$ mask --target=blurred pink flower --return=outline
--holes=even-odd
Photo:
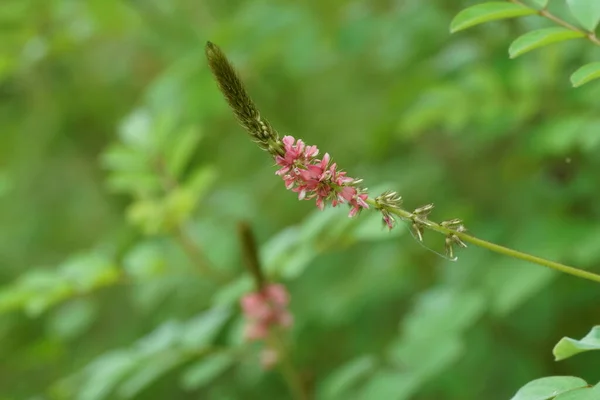
[[[253,292],[246,295],[240,301],[243,312],[248,322],[245,331],[245,337],[249,340],[258,340],[266,338],[271,328],[277,326],[284,328],[290,328],[293,322],[293,318],[287,309],[290,300],[289,294],[284,286],[280,284],[268,284],[262,288],[260,292]]]

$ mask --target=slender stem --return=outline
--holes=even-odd
[[[215,271],[208,266],[206,262],[206,257],[201,249],[184,229],[182,226],[179,226],[174,229],[174,237],[186,254],[191,261],[198,269],[202,274],[211,275],[216,275]]]
[[[575,32],[583,34],[589,40],[596,45],[600,45],[600,39],[596,36],[594,32],[585,31],[563,20],[555,15],[551,13],[545,8],[541,10],[536,10],[539,15],[548,19],[555,23]],[[532,9],[534,9],[531,7],[519,0],[508,0],[508,1],[518,5]]]
[[[308,395],[303,384],[300,376],[293,364],[286,349],[286,347],[281,338],[278,331],[275,329],[271,329],[269,336],[269,341],[271,345],[277,353],[279,358],[279,363],[278,363],[280,370],[290,389],[295,399],[300,400],[308,400]]]
[[[465,233],[454,230],[423,218],[420,216],[418,220],[422,226],[433,231],[447,235],[455,235],[463,241],[488,250],[511,257],[546,267],[571,275],[596,282],[600,282],[600,275],[587,271],[522,252],[486,241]],[[413,220],[416,215],[403,209],[389,208],[387,211],[400,217],[405,220]],[[376,201],[370,198],[366,202],[373,206],[377,206]]]
[[[217,272],[214,268],[211,268],[208,262],[203,250],[199,244],[195,242],[186,230],[183,223],[174,228],[174,237],[187,255],[190,260],[198,269],[202,273],[224,281],[226,276]],[[172,176],[168,173],[164,159],[158,157],[154,163],[154,168],[157,174],[162,181],[163,191],[167,194],[179,189],[179,182]]]
[[[254,280],[257,291],[261,291],[265,282],[265,278],[260,266],[259,253],[256,243],[255,237],[250,226],[247,222],[240,222],[238,225],[238,232],[242,246],[245,263]]]

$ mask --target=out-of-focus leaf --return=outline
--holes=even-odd
[[[367,355],[355,359],[339,367],[324,379],[319,389],[319,398],[329,400],[347,398],[350,391],[370,374],[374,369],[376,365],[376,360],[372,355]]]
[[[272,273],[279,270],[287,258],[290,252],[296,247],[300,237],[300,229],[297,227],[288,227],[275,235],[263,246],[261,248],[261,259],[265,266],[265,272]]]
[[[75,398],[82,400],[100,400],[108,398],[114,389],[130,371],[138,365],[135,356],[129,351],[120,350],[107,353],[86,367],[83,372],[87,378]]]
[[[292,280],[298,277],[315,257],[319,254],[316,250],[309,245],[303,245],[298,247],[286,257],[286,259],[279,267],[279,273],[282,278],[288,280]]]
[[[517,4],[505,2],[487,2],[489,3],[478,4],[470,7],[460,12],[452,21],[450,27],[451,32],[455,32],[466,29],[475,25],[495,20],[518,17],[535,14],[536,10]]]
[[[124,142],[133,148],[150,154],[154,149],[154,143],[152,137],[152,126],[153,122],[151,114],[147,109],[138,109],[129,115],[121,124],[119,131],[121,138]]]
[[[171,141],[167,154],[165,155],[168,171],[171,176],[179,177],[185,167],[189,162],[200,141],[202,136],[195,127],[190,127],[187,129],[182,131],[175,137],[170,139]]]
[[[186,356],[178,351],[168,351],[154,356],[145,362],[141,362],[135,372],[125,378],[117,390],[119,396],[126,399],[130,399],[135,397],[159,378],[186,360]]]
[[[152,169],[145,154],[134,149],[120,144],[117,144],[105,152],[102,156],[102,163],[107,168],[114,171],[113,173],[126,172],[126,173],[141,174],[147,173]]]
[[[553,376],[537,379],[528,383],[519,390],[511,400],[545,400],[550,399],[562,393],[587,386],[587,383],[581,378],[569,376]]]
[[[572,74],[570,78],[571,82],[574,87],[578,87],[583,85],[595,79],[600,78],[600,62],[593,62],[595,63],[590,63],[583,66],[578,69]]]
[[[595,326],[583,339],[578,340],[567,337],[562,338],[554,347],[553,352],[556,361],[562,360],[583,352],[594,350],[600,350],[600,326]]]
[[[37,316],[52,306],[60,302],[82,293],[86,293],[92,290],[118,282],[121,276],[121,271],[107,258],[97,253],[91,253],[73,256],[55,270],[45,269],[28,271],[15,282],[0,291],[0,312],[22,308],[31,316]]]
[[[515,264],[509,261],[505,262],[501,261],[490,266],[490,270],[486,277],[488,284],[492,311],[498,315],[505,315],[509,313],[551,282],[552,279],[557,275],[554,271],[527,265]]]
[[[181,377],[181,383],[184,389],[191,391],[205,386],[215,379],[231,366],[234,364],[235,360],[234,356],[230,353],[221,352],[207,356],[188,367],[183,373]]]
[[[600,2],[593,0],[567,0],[567,3],[572,14],[585,29],[593,33],[600,21]]]
[[[146,195],[160,191],[162,187],[162,185],[158,176],[152,173],[146,172],[116,172],[107,179],[107,185],[111,191],[118,192],[131,193],[137,195]]]
[[[156,242],[149,241],[147,242],[143,242],[136,246],[129,252],[126,255],[123,261],[123,265],[128,275],[136,279],[146,279],[155,277],[163,274],[167,269],[164,251]]]
[[[407,400],[415,393],[422,381],[419,377],[411,373],[401,374],[397,371],[393,370],[381,370],[374,374],[359,392],[357,398],[361,400],[382,399]]]
[[[211,185],[215,182],[217,175],[215,169],[211,167],[202,167],[193,172],[189,179],[184,183],[185,189],[189,191],[193,196],[196,201],[204,196],[205,193],[210,189]]]
[[[220,288],[213,298],[214,303],[215,305],[236,306],[243,295],[253,289],[254,283],[251,277],[247,273],[245,275],[226,285]]]
[[[88,299],[81,299],[64,304],[60,307],[52,314],[49,327],[52,334],[64,340],[70,340],[79,336],[87,330],[93,322],[97,313],[97,309],[94,303]]]
[[[228,307],[220,306],[207,311],[187,322],[182,338],[182,343],[186,348],[197,349],[207,345],[211,342],[231,315],[231,311]]]
[[[547,5],[549,0],[531,0],[531,3],[535,4],[535,5],[541,9],[544,9]]]
[[[572,39],[581,38],[585,36],[582,32],[577,32],[561,27],[552,27],[531,31],[519,37],[510,45],[509,50],[510,58],[515,58],[518,56],[530,51],[550,44]]]

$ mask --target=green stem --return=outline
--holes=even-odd
[[[291,360],[284,344],[277,330],[272,328],[269,334],[269,342],[278,355],[279,359],[278,365],[282,374],[288,385],[295,399],[300,400],[308,400],[308,396],[302,383],[301,377],[294,366]]]
[[[600,283],[600,275],[539,257],[526,253],[515,250],[483,240],[468,234],[451,229],[426,219],[419,217],[418,221],[421,223],[424,228],[446,235],[455,235],[463,241],[488,250],[510,257],[536,264],[559,271],[564,273]],[[412,220],[416,217],[412,213],[400,208],[388,208],[387,211],[405,220]],[[375,207],[378,206],[374,199],[368,198],[367,203]]]
[[[557,24],[562,26],[570,30],[583,34],[589,40],[596,45],[600,46],[600,39],[596,36],[594,32],[585,31],[563,20],[555,15],[551,13],[545,8],[541,10],[537,10],[537,14],[550,20]],[[531,7],[519,0],[508,0],[509,2],[531,9],[535,8]]]

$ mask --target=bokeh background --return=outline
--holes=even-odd
[[[285,399],[291,396],[278,370],[263,370],[259,362],[260,344],[244,343],[238,299],[253,288],[243,261],[237,226],[243,220],[253,227],[267,276],[288,286],[295,325],[285,338],[291,357],[311,397],[321,399],[508,399],[526,382],[546,375],[576,375],[593,382],[600,380],[600,358],[593,352],[555,363],[550,350],[562,336],[581,337],[600,319],[600,289],[594,284],[472,247],[460,251],[458,263],[446,260],[419,246],[403,225],[389,234],[373,212],[348,220],[346,208],[318,211],[312,202],[298,202],[274,173],[273,162],[251,142],[232,117],[207,68],[203,47],[207,39],[219,44],[237,66],[260,110],[282,134],[291,134],[332,154],[349,175],[363,178],[374,196],[387,189],[398,190],[408,209],[434,202],[433,219],[462,218],[470,231],[479,237],[600,273],[600,83],[572,90],[567,76],[579,66],[600,56],[599,50],[584,40],[547,47],[511,61],[506,54],[509,42],[529,29],[552,25],[539,17],[490,23],[450,36],[448,26],[455,13],[476,1],[388,0],[313,1],[255,0],[1,0],[0,23],[0,399]],[[442,251],[443,238],[430,233],[426,244]],[[562,0],[556,0],[551,8],[569,20]]]

